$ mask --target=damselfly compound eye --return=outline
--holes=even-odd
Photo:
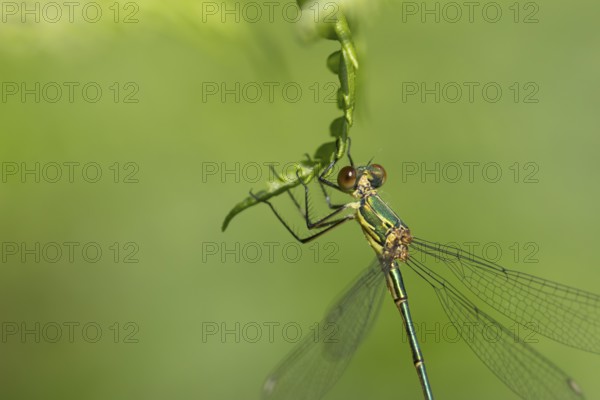
[[[373,176],[377,182],[377,186],[380,186],[384,184],[386,180],[387,176],[387,174],[385,170],[381,165],[377,164],[372,164],[371,167]]]
[[[345,191],[349,191],[353,189],[356,183],[357,174],[355,168],[347,166],[341,169],[338,175],[338,186]]]

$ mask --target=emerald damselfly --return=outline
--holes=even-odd
[[[313,235],[302,238],[286,223],[270,201],[254,197],[268,205],[283,225],[298,241],[305,243],[349,220],[357,220],[367,240],[376,253],[376,258],[328,311],[320,325],[322,335],[329,326],[336,326],[337,337],[332,341],[315,341],[312,337],[304,339],[276,368],[263,384],[263,398],[270,400],[316,400],[322,398],[340,377],[375,320],[386,286],[401,314],[411,349],[413,361],[425,399],[433,400],[433,393],[411,315],[401,270],[407,267],[415,272],[433,288],[445,312],[463,339],[488,368],[522,399],[555,399],[559,400],[582,399],[583,395],[577,383],[556,365],[502,324],[479,308],[450,282],[424,263],[419,255],[441,261],[475,296],[500,313],[540,334],[565,345],[600,354],[600,296],[524,273],[511,270],[463,250],[412,236],[408,227],[392,209],[382,200],[377,191],[386,181],[386,171],[378,164],[355,167],[348,149],[349,165],[340,170],[336,184],[326,179],[336,162],[332,161],[319,176],[319,183],[332,212],[317,221],[310,221],[308,209],[309,187],[297,176],[304,187],[305,211],[290,192],[291,198],[304,216],[308,230],[318,230]],[[340,205],[332,204],[325,186],[351,194],[355,201]],[[485,331],[490,326],[496,327],[496,337],[490,341]]]

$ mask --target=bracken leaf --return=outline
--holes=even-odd
[[[277,174],[272,181],[267,182],[267,189],[261,190],[246,198],[235,206],[227,215],[222,225],[222,231],[224,231],[235,216],[244,210],[257,204],[262,200],[266,200],[283,193],[299,185],[298,175],[306,184],[311,181],[320,174],[323,169],[335,158],[339,159],[336,154],[340,153],[343,155],[346,149],[346,141],[341,137],[335,141],[326,143],[320,146],[315,153],[313,159],[309,159],[297,162],[296,169],[286,168],[286,174]]]
[[[261,201],[266,200],[286,192],[300,184],[298,176],[306,183],[317,177],[325,167],[334,160],[336,161],[342,158],[346,152],[348,140],[349,129],[353,122],[356,86],[355,87],[356,72],[358,68],[357,54],[352,39],[352,35],[348,21],[341,8],[335,15],[334,22],[315,21],[319,35],[325,38],[339,41],[342,49],[333,53],[327,58],[327,66],[329,70],[338,75],[340,83],[338,107],[343,110],[343,115],[332,122],[330,126],[330,135],[337,140],[328,142],[320,146],[316,151],[313,158],[297,162],[295,170],[287,169],[286,174],[275,176],[273,181],[267,182],[267,189],[261,190],[246,198],[232,208],[226,217],[222,225],[223,232],[235,216],[246,209],[255,205]],[[307,0],[297,0],[298,5],[303,9],[311,6],[314,2]]]

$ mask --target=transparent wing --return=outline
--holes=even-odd
[[[465,297],[458,292],[453,286],[420,262],[410,258],[406,263],[433,287],[446,313],[464,340],[489,369],[512,390],[524,399],[545,399],[570,400],[583,399],[583,395],[577,384],[558,367],[516,336],[509,330],[494,319],[477,308]]]
[[[593,353],[600,353],[600,296],[524,273],[508,270],[496,264],[459,249],[416,238],[412,242],[411,249],[444,262],[469,290],[493,308],[520,324],[525,325],[538,333],[561,343]]]
[[[265,381],[262,395],[263,399],[274,400],[292,399],[297,400],[318,400],[333,386],[342,374],[354,353],[368,332],[377,316],[385,290],[385,281],[377,258],[356,280],[351,286],[328,311],[319,326],[318,336],[310,335],[297,345]]]

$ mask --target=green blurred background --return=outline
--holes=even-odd
[[[120,13],[116,18],[113,2],[98,2],[104,14],[98,23],[87,22],[76,12],[74,22],[22,22],[4,8],[0,30],[0,74],[4,96],[0,105],[2,179],[0,197],[2,339],[0,345],[0,397],[14,399],[60,398],[65,399],[257,399],[264,377],[291,348],[295,331],[282,332],[283,325],[302,328],[305,337],[335,297],[374,256],[356,225],[351,223],[310,245],[298,247],[265,206],[254,207],[235,218],[226,232],[219,231],[225,214],[251,190],[263,189],[269,171],[264,163],[297,161],[329,139],[328,124],[340,113],[327,98],[337,78],[325,69],[325,57],[339,47],[335,41],[318,41],[306,46],[296,25],[281,16],[282,7],[252,23],[255,13],[239,2],[240,17],[223,14],[217,1],[218,14],[211,14],[202,2],[116,3]],[[504,265],[598,293],[600,273],[596,252],[600,177],[598,95],[600,84],[598,2],[553,2],[538,3],[497,2],[503,13],[497,24],[486,21],[477,7],[470,23],[465,5],[461,20],[451,24],[455,12],[440,2],[440,21],[421,12],[422,3],[385,2],[367,9],[357,42],[361,55],[362,89],[353,132],[353,157],[359,164],[373,157],[389,172],[382,194],[418,236],[441,242],[475,242],[501,248]],[[396,308],[386,297],[377,325],[327,399],[422,397]],[[440,399],[517,398],[460,342],[454,343],[430,334],[422,344],[435,394]],[[537,348],[575,377],[590,399],[600,398],[599,357],[540,339]],[[504,94],[495,104],[485,100],[477,88],[471,103],[465,90],[457,103],[433,97],[403,96],[403,87],[423,82],[430,88],[452,82],[498,83]],[[405,275],[416,323],[431,330],[448,322],[431,289],[409,271]],[[36,103],[34,95],[8,94],[23,82],[35,91],[35,84],[78,82],[72,103],[66,97],[52,104],[52,84]],[[477,166],[472,183],[464,166],[460,180],[453,182],[452,166],[471,162],[499,166],[503,176],[496,183]],[[236,102],[235,95],[207,95],[207,87],[236,86],[249,90]],[[79,89],[91,81],[103,89],[97,103],[88,102]],[[266,90],[265,81],[277,85],[273,97],[251,102],[256,85]],[[450,175],[406,175],[408,168],[436,166]],[[303,89],[298,102],[287,100],[280,89],[286,84]],[[78,163],[71,183],[64,163]],[[40,177],[20,174],[39,163]],[[62,178],[53,184],[55,163],[61,165]],[[75,242],[73,260],[69,259],[65,242]],[[287,218],[300,228],[303,222],[293,213]],[[524,102],[534,87],[536,103]],[[270,341],[268,324],[276,324]],[[515,100],[515,81],[521,89]]]

